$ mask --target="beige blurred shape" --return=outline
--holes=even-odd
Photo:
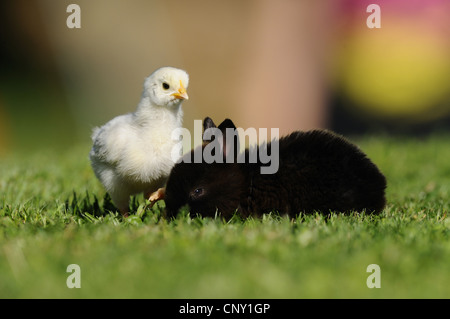
[[[278,127],[283,134],[299,129],[305,130],[327,125],[325,105],[326,80],[325,76],[327,44],[330,36],[328,31],[332,1],[276,1],[264,0],[242,1],[214,1],[198,0],[188,1],[98,0],[94,1],[82,0],[75,1],[81,7],[81,29],[70,29],[66,27],[66,7],[74,1],[40,0],[42,14],[64,79],[73,114],[83,132],[119,114],[134,111],[141,94],[143,79],[158,67],[168,65],[185,69],[190,75],[189,100],[184,105],[186,128],[193,130],[193,120],[209,116],[219,123],[225,118],[231,118],[238,127]]]

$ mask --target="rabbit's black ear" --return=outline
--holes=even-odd
[[[227,118],[220,124],[218,128],[224,133],[226,132],[224,131],[228,128],[236,129],[236,127],[233,122],[229,119]]]
[[[215,136],[212,136],[210,138],[208,132],[206,135],[205,132],[209,129],[216,129],[216,126],[212,119],[209,117],[205,117],[204,121],[203,122],[203,130],[202,139],[204,143],[208,143],[213,141],[215,138]]]
[[[222,143],[222,148],[224,157],[226,160],[226,162],[234,162],[240,150],[239,135],[235,125],[230,119],[225,119],[219,126],[218,128],[222,133],[223,138]]]
[[[203,142],[206,143],[204,150],[210,152],[212,157],[218,156],[217,160],[223,157],[227,163],[233,162],[235,158],[236,159],[240,149],[239,140],[239,135],[234,124],[230,119],[225,119],[217,128],[211,118],[207,117],[204,119],[203,126],[204,130],[203,137]],[[207,145],[216,140],[217,137],[218,139],[215,144]]]
[[[209,128],[215,128],[216,126],[212,119],[209,117],[205,117],[204,121],[203,122],[203,129],[204,131],[208,129]]]

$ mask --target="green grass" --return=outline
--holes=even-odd
[[[170,222],[161,217],[163,201],[148,210],[141,195],[134,199],[133,206],[138,214],[124,220],[111,209],[103,189],[92,173],[87,157],[90,145],[78,145],[61,152],[45,151],[31,155],[15,154],[0,161],[0,298],[23,298],[257,298],[450,298],[450,222],[449,209],[450,187],[450,135],[445,134],[423,139],[376,136],[361,138],[356,141],[385,174],[388,180],[387,209],[379,216],[333,214],[327,219],[320,215],[302,216],[292,220],[274,215],[266,215],[261,219],[240,220],[236,218],[227,223],[217,219],[189,217],[187,213]],[[68,264],[78,264],[81,268],[81,289],[69,289],[66,285]],[[381,271],[381,288],[369,289],[366,284],[368,264],[379,264]]]

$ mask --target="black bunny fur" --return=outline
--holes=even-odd
[[[378,214],[385,207],[385,197],[386,179],[376,166],[359,148],[340,136],[325,130],[315,130],[306,132],[297,131],[279,140],[279,170],[274,174],[260,174],[261,163],[251,163],[247,160],[243,163],[177,163],[172,170],[167,183],[165,196],[167,217],[175,216],[181,207],[188,204],[191,213],[213,217],[218,213],[228,220],[235,212],[244,217],[251,216],[259,216],[265,213],[276,212],[294,217],[301,212],[309,214],[315,212],[329,213],[331,211],[341,212],[362,211]],[[235,127],[231,120],[226,119],[218,128],[225,133],[225,127]],[[211,119],[205,118],[204,127],[216,127]],[[184,156],[193,158],[193,151]],[[244,155],[248,159],[249,150],[247,148]],[[271,150],[271,142],[266,146]]]

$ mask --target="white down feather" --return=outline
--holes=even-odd
[[[163,187],[174,163],[171,157],[172,148],[178,143],[171,139],[172,131],[177,128],[181,127],[183,112],[181,108],[181,102],[188,97],[185,90],[188,86],[189,77],[185,71],[169,67],[165,67],[157,70],[145,80],[144,89],[141,100],[135,112],[118,116],[99,128],[95,128],[92,135],[93,145],[89,155],[94,173],[104,186],[115,204],[123,214],[127,214],[130,195],[142,192],[149,193]],[[164,89],[168,85],[170,89]]]

